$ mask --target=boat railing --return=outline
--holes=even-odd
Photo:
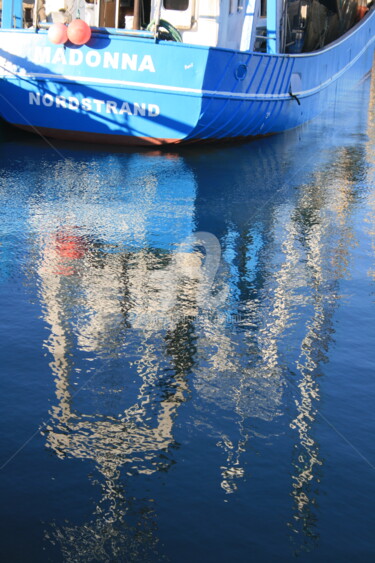
[[[155,35],[153,32],[145,30],[137,30],[129,29],[115,28],[97,27],[91,26],[92,34],[113,35],[129,36],[136,37],[140,37],[150,39],[154,39]],[[36,32],[40,29],[48,30],[53,24],[53,22],[39,22],[36,26],[34,25],[32,29]]]

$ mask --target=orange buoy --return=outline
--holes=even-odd
[[[68,40],[67,27],[62,23],[55,23],[50,26],[50,27],[48,31],[48,37],[51,42],[55,44],[63,44]]]
[[[91,29],[87,23],[80,19],[74,19],[69,25],[67,30],[67,34],[68,38],[73,44],[78,45],[82,45],[88,42],[91,36]]]

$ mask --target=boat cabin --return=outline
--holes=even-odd
[[[321,48],[341,36],[367,12],[373,0],[318,0],[242,0],[38,0],[26,2],[19,0],[2,0],[2,28],[16,28],[47,25],[55,22],[68,23],[78,17],[82,19],[92,27],[129,31],[153,28],[153,22],[167,22],[178,31],[175,37],[166,35],[164,37],[190,44],[247,51],[257,51],[271,53],[289,53],[310,52]]]

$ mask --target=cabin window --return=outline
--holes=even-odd
[[[169,10],[184,11],[188,9],[189,5],[189,0],[163,0],[163,5],[164,9]]]

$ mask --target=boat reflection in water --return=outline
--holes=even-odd
[[[68,154],[48,164],[49,174],[43,192],[31,203],[29,223],[34,236],[34,255],[43,313],[50,332],[47,342],[57,394],[44,433],[47,447],[59,457],[92,462],[102,491],[91,520],[81,524],[57,523],[49,527],[45,537],[59,545],[66,560],[122,560],[145,560],[161,556],[157,530],[157,509],[148,500],[127,498],[126,485],[133,475],[149,475],[168,470],[177,458],[176,423],[181,412],[188,416],[195,433],[202,431],[217,447],[203,463],[210,464],[215,458],[217,483],[224,496],[240,494],[244,477],[251,479],[247,461],[253,448],[280,438],[285,442],[284,462],[292,504],[287,521],[297,551],[312,548],[317,537],[317,498],[324,469],[315,430],[321,392],[319,383],[333,331],[333,316],[342,297],[339,283],[346,272],[349,250],[356,242],[351,221],[358,199],[358,179],[365,175],[365,156],[352,140],[326,139],[326,152],[317,156],[314,142],[323,134],[315,124],[306,137],[301,131],[246,147],[192,150],[177,154]],[[296,166],[296,150],[306,155],[302,166]],[[359,99],[357,103],[365,120],[366,105]],[[40,177],[47,177],[41,164]],[[51,184],[59,183],[58,193]]]
[[[56,386],[56,403],[51,412],[51,418],[44,431],[47,445],[61,459],[67,457],[93,461],[101,477],[102,495],[91,521],[82,526],[53,526],[46,536],[59,543],[65,558],[104,560],[120,557],[126,552],[129,560],[144,560],[149,551],[154,554],[157,543],[152,531],[153,523],[151,502],[142,503],[136,521],[126,534],[126,521],[132,500],[127,498],[121,483],[121,468],[126,468],[127,474],[148,474],[167,469],[171,462],[168,450],[174,446],[173,423],[179,407],[187,399],[187,375],[192,365],[194,351],[192,319],[196,316],[200,288],[205,281],[201,271],[202,249],[194,250],[193,223],[195,191],[194,178],[181,159],[172,155],[159,170],[160,178],[144,165],[144,157],[133,155],[123,171],[120,158],[105,156],[98,169],[92,166],[81,181],[87,200],[83,201],[68,197],[58,201],[38,203],[32,211],[31,225],[38,233],[38,272],[45,319],[51,330],[46,345],[53,358],[51,366]],[[111,172],[114,189],[110,191],[109,202],[98,204],[95,194],[108,180],[100,170]],[[169,205],[169,189],[170,175],[181,188],[175,191],[172,209]],[[123,194],[120,190],[122,174],[126,174],[130,192]],[[77,352],[86,358],[86,374],[78,366]],[[61,162],[60,174],[66,178],[71,162]]]

